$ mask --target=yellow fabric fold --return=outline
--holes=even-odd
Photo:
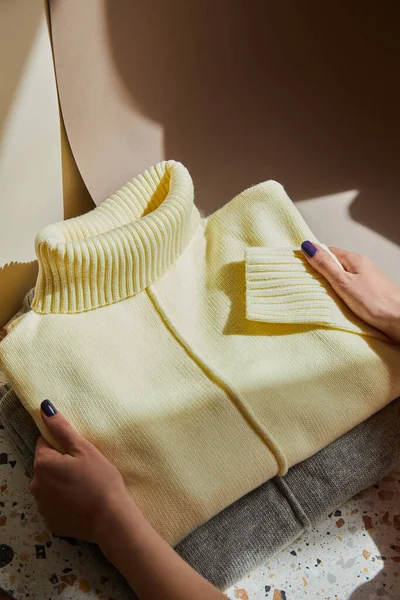
[[[349,310],[333,291],[327,280],[309,265],[300,248],[248,247],[245,252],[246,292],[246,315],[249,320],[270,323],[319,325],[384,339],[384,335],[360,320]],[[341,266],[337,259],[324,244],[320,244],[331,256]]]

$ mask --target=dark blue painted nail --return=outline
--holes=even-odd
[[[315,255],[318,250],[310,241],[304,241],[301,246],[301,248],[305,255],[311,258]]]
[[[51,417],[57,414],[57,411],[53,404],[47,399],[45,399],[41,404],[41,409],[43,412],[47,417]]]

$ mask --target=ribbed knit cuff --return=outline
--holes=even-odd
[[[351,332],[386,340],[384,334],[369,326],[354,315],[336,294],[326,280],[308,264],[300,248],[247,247],[245,255],[246,277],[246,315],[249,320],[270,323],[285,323],[318,325]],[[329,252],[337,263],[336,259],[325,245],[319,244]]]
[[[328,295],[321,276],[312,269],[304,258],[300,249],[288,248],[274,248],[256,247],[246,249],[246,306],[248,319],[274,323],[316,323],[329,325],[332,320],[332,300]]]

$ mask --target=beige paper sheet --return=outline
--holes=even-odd
[[[94,205],[75,164],[60,116],[48,23],[47,4],[44,0],[14,0],[0,3],[0,62],[1,82],[0,105],[0,328],[18,310],[25,294],[35,283],[37,272],[34,248],[34,237],[41,228],[53,221],[78,215],[91,209]]]
[[[94,201],[98,204],[136,174],[163,158],[163,138],[161,126],[154,120],[145,116],[139,105],[127,92],[114,66],[105,19],[106,4],[101,0],[50,0],[50,9],[55,63],[62,110],[68,136],[82,176]]]
[[[0,66],[1,80],[0,113],[0,220],[2,225],[0,239],[0,267],[12,261],[26,262],[35,259],[33,240],[38,230],[50,222],[62,218],[63,208],[60,127],[56,85],[45,8],[43,0],[15,0],[0,3]]]
[[[47,25],[46,6],[42,0],[0,2],[0,63],[1,83],[0,106],[0,327],[20,308],[24,293],[34,284],[37,274],[34,247],[34,238],[38,230],[50,222],[62,218],[63,208],[61,161],[60,129],[56,87],[49,34]]]

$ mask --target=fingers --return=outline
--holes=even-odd
[[[354,274],[358,273],[362,263],[364,257],[362,255],[339,248],[334,247],[330,247],[331,252],[337,257],[345,269],[349,272]]]
[[[36,444],[36,454],[49,451],[57,452],[46,440],[43,436],[39,436],[39,437]]]
[[[47,442],[43,436],[39,436],[36,445],[34,465],[34,471],[36,471],[38,465],[48,461],[53,461],[58,459],[62,455]]]
[[[341,268],[329,254],[329,253],[317,244],[306,241],[301,246],[303,252],[307,260],[312,267],[327,279],[327,280],[335,290],[339,293],[343,286],[349,274]]]
[[[43,436],[39,436],[36,444],[35,457],[35,463],[45,458],[49,458],[54,459],[61,454],[55,449],[47,442]]]
[[[42,418],[47,428],[52,436],[62,447],[66,452],[73,455],[82,444],[83,439],[68,422],[62,414],[58,413],[53,404],[48,400],[44,400],[41,405],[41,412]]]

